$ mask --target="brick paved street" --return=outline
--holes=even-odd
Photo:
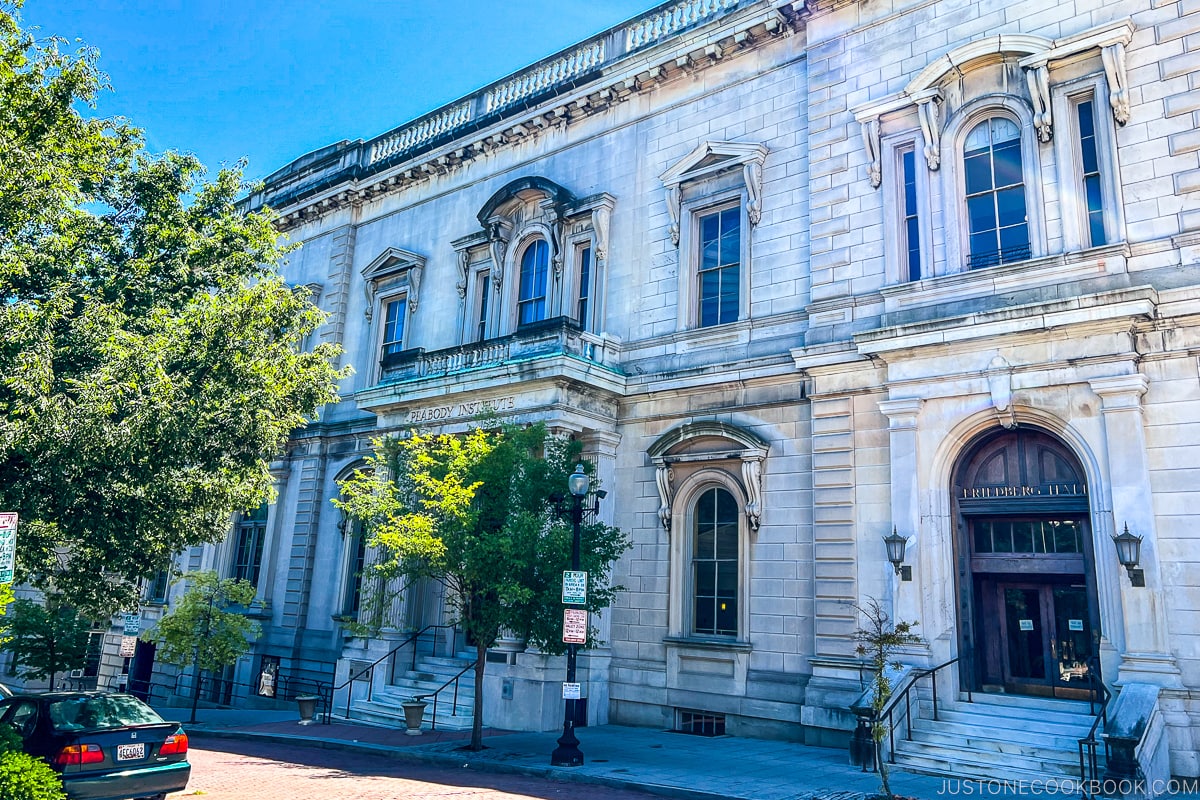
[[[212,800],[431,800],[449,798],[456,800],[518,800],[529,798],[584,800],[645,800],[652,795],[594,785],[550,781],[540,778],[404,763],[373,755],[269,743],[231,741],[209,742],[188,752],[194,769],[186,792],[169,796],[173,800],[195,797]]]

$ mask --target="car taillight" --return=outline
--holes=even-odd
[[[184,754],[188,752],[188,737],[186,733],[180,731],[166,738],[159,750],[159,755]]]
[[[96,744],[66,745],[54,759],[54,764],[60,766],[67,766],[80,765],[104,762],[103,752],[100,746]]]

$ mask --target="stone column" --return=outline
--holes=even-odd
[[[902,398],[882,401],[878,404],[880,411],[889,419],[889,449],[892,522],[898,534],[909,538],[905,563],[912,567],[912,581],[901,581],[889,564],[887,568],[891,580],[893,620],[920,621],[922,635],[925,629],[920,590],[926,570],[922,569],[923,564],[933,556],[928,551],[927,537],[922,536],[920,530],[919,496],[920,492],[917,426],[917,419],[924,401],[918,398]],[[887,559],[883,542],[877,542],[877,552]],[[878,560],[868,555],[865,561],[869,563]]]
[[[286,515],[284,512],[290,471],[290,461],[285,458],[270,463],[270,471],[275,499],[269,506],[263,549],[263,561],[256,602],[269,609],[274,593],[274,583],[282,555],[276,552],[279,546],[283,521]]]
[[[1182,687],[1180,672],[1169,647],[1154,515],[1150,491],[1150,474],[1141,399],[1148,387],[1147,377],[1138,374],[1090,380],[1091,389],[1101,398],[1108,475],[1112,514],[1111,527],[1103,532],[1096,530],[1095,551],[1097,579],[1102,587],[1118,585],[1123,619],[1125,647],[1121,655],[1118,679],[1119,683],[1140,682],[1169,687]],[[1126,526],[1136,535],[1142,536],[1140,567],[1144,570],[1146,587],[1133,587],[1118,564],[1110,533]],[[1115,620],[1103,620],[1108,624],[1115,624]]]
[[[601,503],[599,520],[609,525],[613,525],[615,504],[624,501],[617,492],[616,471],[616,456],[621,437],[615,432],[593,430],[583,434],[584,456],[596,465],[596,476],[600,487],[609,493]],[[581,652],[580,666],[587,671],[579,673],[581,680],[586,680],[587,686],[589,725],[607,724],[610,698],[609,683],[609,671],[612,655],[611,646],[604,646]],[[594,621],[601,641],[608,643],[613,640],[611,614],[606,611],[595,615]]]

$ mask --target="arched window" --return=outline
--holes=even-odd
[[[537,239],[528,246],[522,255],[519,279],[518,306],[518,326],[526,325],[546,319],[547,313],[547,289],[549,258],[549,248],[545,239]]]
[[[739,508],[734,496],[724,488],[712,487],[702,491],[696,501],[692,516],[692,593],[693,597],[692,622],[693,633],[703,635],[738,636],[739,554]]]
[[[992,117],[976,125],[967,135],[963,151],[966,201],[969,230],[969,268],[978,268],[1027,259],[1031,256],[1029,225],[1026,208],[1026,192],[1022,166],[1020,127],[1005,117]]]

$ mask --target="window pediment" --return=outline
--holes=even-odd
[[[659,176],[667,192],[667,209],[671,219],[670,235],[675,246],[679,245],[683,197],[682,187],[685,183],[706,178],[740,166],[747,193],[747,216],[751,225],[757,225],[761,216],[762,166],[769,151],[767,147],[761,144],[718,141],[709,141],[702,144]]]
[[[419,288],[426,261],[424,256],[398,248],[389,247],[366,266],[362,271],[365,292],[367,301],[365,315],[368,322],[372,319],[376,297],[380,287],[404,277],[407,281],[407,298],[410,311],[416,311],[419,299]]]

